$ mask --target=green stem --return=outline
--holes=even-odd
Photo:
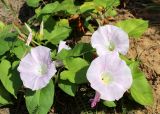
[[[41,46],[41,44],[40,44],[34,40],[32,38],[32,42],[39,46]]]

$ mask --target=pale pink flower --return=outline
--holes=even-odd
[[[124,55],[126,54],[129,48],[129,41],[127,33],[126,33],[121,29],[115,26],[111,25],[104,25],[106,26],[102,26],[97,29],[99,30],[96,30],[93,34],[91,38],[91,43],[92,47],[96,49],[97,51],[98,56],[103,55],[107,53],[111,53],[116,51]]]
[[[58,54],[62,49],[66,49],[67,50],[71,49],[68,45],[67,46],[65,41],[60,41],[58,49]]]
[[[96,96],[93,103],[92,107],[96,105],[93,104],[96,104],[95,101],[99,102],[99,98],[104,100],[111,101],[119,100],[127,90],[131,87],[132,81],[132,77],[130,68],[126,65],[125,61],[121,60],[119,57],[118,52],[113,52],[115,53],[102,55],[98,57],[92,61],[90,66],[87,72],[87,78],[90,83],[92,88],[97,92],[100,94],[98,99],[97,94]]]
[[[46,86],[49,82],[51,78],[55,75],[56,71],[56,70],[54,62],[51,61],[50,53],[50,49],[46,47],[42,46],[37,46],[39,47],[32,48],[30,52],[23,58],[22,59],[19,65],[18,70],[20,73],[20,77],[23,83],[26,88],[29,88],[33,90],[37,90],[42,88]]]

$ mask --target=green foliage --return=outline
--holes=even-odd
[[[13,32],[15,33],[11,32],[12,30],[12,25],[8,25],[6,26],[2,29],[0,31],[1,35],[0,33],[0,55],[2,55],[6,52],[13,48],[14,44],[16,41],[17,32]]]
[[[28,52],[31,48],[40,45],[46,46],[51,49],[51,56],[53,60],[57,60],[63,62],[63,66],[57,67],[57,77],[55,81],[59,88],[67,94],[71,96],[75,96],[79,85],[87,83],[86,73],[88,69],[90,62],[94,59],[94,55],[95,49],[93,49],[89,43],[78,43],[79,39],[77,39],[80,30],[84,35],[88,29],[92,34],[97,27],[96,23],[101,24],[100,22],[110,16],[114,16],[117,14],[116,7],[120,4],[120,0],[86,0],[82,1],[70,0],[26,0],[27,4],[32,7],[36,8],[35,11],[36,14],[27,22],[32,27],[33,33],[33,38],[32,42],[29,47],[25,45],[27,37],[29,33],[22,27],[17,26],[7,25],[0,21],[0,84],[0,106],[7,104],[12,104],[11,96],[17,98],[17,92],[21,89],[22,85],[17,67],[20,62],[16,60],[21,60]],[[27,108],[30,114],[47,114],[53,104],[54,99],[55,85],[51,79],[50,83],[45,87],[40,90],[34,91],[27,89],[25,95],[25,99]],[[133,60],[129,60],[126,56],[120,55],[121,59],[125,60],[130,67],[132,72],[133,78],[133,83],[130,92],[134,100],[142,105],[153,105],[153,97],[151,88],[147,81],[144,74],[138,69],[138,63]],[[116,25],[121,28],[128,33],[130,37],[138,38],[144,33],[148,26],[148,22],[141,19],[129,19],[123,21],[117,22]],[[70,50],[63,49],[58,53],[56,48],[61,40],[65,40],[68,39],[67,42],[71,48]],[[103,104],[108,107],[116,107],[116,102],[103,101]],[[37,25],[43,21],[44,23],[44,28],[41,32],[42,36],[41,37],[38,29]],[[23,41],[18,40],[22,39]]]
[[[92,2],[85,2],[85,3],[81,5],[79,9],[80,9],[80,13],[83,13],[91,11],[95,9],[95,4]]]
[[[116,107],[116,106],[115,102],[111,101],[103,101],[103,104],[108,107]]]
[[[63,60],[68,57],[77,57],[82,56],[86,57],[85,59],[87,60],[91,57],[87,57],[88,53],[89,54],[91,55],[91,54],[94,50],[91,46],[90,44],[84,43],[80,43],[76,45],[75,46],[73,49],[69,50],[63,49],[58,53],[56,58],[62,60]]]
[[[77,89],[77,85],[70,82],[66,80],[59,80],[59,84],[58,82],[59,89],[60,88],[66,93],[71,96],[75,96]]]
[[[24,57],[24,55],[28,52],[29,48],[30,47],[26,46],[24,43],[20,45],[19,46],[14,48],[12,51],[17,57],[17,58],[22,59],[20,58]]]
[[[60,5],[58,1],[55,1],[57,2],[46,4],[48,5],[45,5],[41,11],[41,14],[44,14],[55,13],[60,10],[58,10],[59,5]]]
[[[1,20],[0,23],[0,32],[5,26],[5,25]]]
[[[131,89],[130,88],[131,94],[134,100],[142,105],[152,105],[153,103],[153,96],[151,87],[147,81],[147,79],[145,77],[144,73],[139,70],[141,69],[138,69],[139,64],[137,62],[133,62],[133,63],[129,65],[132,72],[133,79],[133,83]]]
[[[88,68],[88,64],[84,59],[78,58],[66,58],[64,61],[64,63],[65,67],[69,70],[66,70],[62,72],[61,71],[60,78],[60,79],[65,80],[67,80],[67,78],[70,82],[80,84],[88,82],[86,78],[86,73]]]
[[[40,1],[43,1],[41,0],[28,0],[26,1],[28,6],[34,7],[38,7]]]
[[[0,79],[2,83],[6,90],[16,97],[16,95],[18,91],[19,88],[21,87],[22,83],[19,77],[19,73],[17,71],[17,66],[19,63],[20,62],[16,61],[12,64],[12,67],[9,61],[7,60],[2,60],[2,62],[0,64]]]
[[[116,27],[117,26],[121,28],[125,31],[127,32],[130,37],[138,38],[147,30],[148,26],[148,21],[147,21],[140,19],[127,19],[129,20],[119,21],[120,22],[116,23]]]
[[[96,5],[99,6],[106,8],[113,7],[115,7],[119,5],[120,3],[120,1],[118,0],[93,0]]]
[[[66,15],[69,14],[76,14],[77,10],[77,8],[74,4],[74,0],[65,0],[60,4],[59,9],[59,10],[64,11]]]
[[[30,114],[47,114],[49,111],[52,105],[54,100],[54,96],[55,88],[53,81],[51,80],[49,84],[46,87],[36,91],[27,90],[25,98],[27,108]]]
[[[65,40],[69,35],[71,31],[71,27],[70,29],[68,21],[69,20],[63,19],[58,22],[56,24],[54,28],[51,32],[45,31],[44,35],[44,39],[48,40],[48,42],[51,42],[53,44],[57,44],[61,41],[59,40]]]
[[[12,104],[12,102],[11,95],[9,93],[4,87],[0,81],[0,107],[4,105],[11,104]]]
[[[80,58],[66,58],[66,60],[64,60],[64,64],[66,68],[70,70],[75,72],[81,69],[86,66],[88,66],[88,64],[84,59]]]
[[[94,50],[93,49],[90,44],[84,43],[80,43],[78,44],[72,49],[71,54],[73,56],[79,56],[84,55],[88,53],[90,53]]]

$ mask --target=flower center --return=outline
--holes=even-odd
[[[106,84],[108,84],[112,82],[112,78],[110,74],[108,73],[102,73],[101,78],[102,76],[102,81]]]
[[[42,76],[47,73],[47,65],[45,64],[41,64],[38,69],[38,73],[41,77]]]
[[[111,41],[108,47],[108,50],[113,51],[115,48],[115,44],[112,42]]]

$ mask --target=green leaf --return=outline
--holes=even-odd
[[[116,107],[116,105],[114,101],[103,101],[103,104],[108,107]]]
[[[92,1],[96,4],[95,5],[104,7],[105,8],[109,9],[111,7],[115,7],[119,5],[120,4],[120,0],[94,0]]]
[[[134,63],[130,64],[130,68],[132,72],[133,80],[133,82],[130,90],[131,92],[131,94],[134,100],[142,105],[152,105],[153,103],[153,98],[152,89],[147,80],[145,77],[144,73],[139,70],[138,67],[139,66],[138,62],[132,62]]]
[[[94,10],[95,8],[95,6],[93,2],[84,2],[80,7],[80,13],[83,13]]]
[[[67,58],[68,57],[70,57],[71,50],[62,49],[57,55],[56,58],[60,60],[63,60]]]
[[[36,91],[27,90],[25,98],[27,108],[30,114],[47,114],[49,111],[53,103],[54,99],[54,95],[55,89],[54,84],[52,79],[49,84],[46,87]]]
[[[3,85],[6,89],[6,90],[16,97],[16,95],[18,91],[22,84],[21,80],[20,79],[19,74],[17,70],[17,67],[19,63],[20,62],[16,61],[12,64],[12,67],[10,63],[10,62],[6,60],[2,60],[2,62],[0,64],[0,79]]]
[[[80,84],[88,82],[86,77],[86,73],[88,68],[88,64],[84,59],[78,58],[66,58],[64,61],[64,63],[65,67],[69,70],[66,70],[62,72],[61,71],[60,78],[60,79],[65,80],[69,80],[70,82]]]
[[[4,87],[0,81],[0,107],[4,105],[11,104],[12,104],[12,102],[11,95],[9,93]]]
[[[16,43],[16,38],[17,34],[15,31],[14,33],[10,32],[12,30],[12,26],[11,25],[7,25],[6,27],[5,25],[5,29],[4,27],[2,31],[1,30],[0,39],[0,55],[2,55],[6,52],[10,50],[14,45],[15,41]]]
[[[135,60],[131,60],[129,59],[125,56],[121,54],[120,53],[120,58],[125,61],[127,65],[129,65],[134,62],[135,62]]]
[[[87,54],[85,53],[89,53],[93,51],[93,49],[90,44],[86,43],[80,43],[78,44],[71,50],[70,55],[73,56],[81,56]]]
[[[42,19],[44,22],[44,29],[45,27],[44,31],[44,35],[47,34],[51,34],[49,33],[52,32],[56,23],[56,22],[51,15],[47,14],[49,15],[43,15]],[[47,36],[48,36],[49,35],[47,35]],[[44,36],[44,37],[45,37],[46,36]]]
[[[39,3],[41,0],[28,0],[26,1],[28,6],[34,7],[38,7]]]
[[[66,58],[64,61],[64,63],[65,67],[71,71],[76,72],[85,67],[88,66],[87,60],[86,62],[84,59],[80,58],[73,58],[69,57],[71,58]]]
[[[106,18],[108,16],[116,16],[117,15],[117,11],[113,8],[108,9],[105,13]]]
[[[75,96],[77,89],[77,85],[70,82],[66,80],[60,80],[58,84],[59,88],[60,88],[66,93],[71,96]]]
[[[46,4],[48,5],[45,5],[41,11],[41,14],[56,13],[55,12],[59,11],[58,8],[59,6],[60,8],[60,5],[58,1],[55,1],[57,2]]]
[[[70,71],[64,70],[66,71],[61,72],[60,77],[62,80],[68,80],[73,83],[79,84],[86,83],[88,82],[86,77],[86,73],[88,69],[88,66],[85,67],[76,72],[72,71],[68,70]]]
[[[27,52],[28,49],[29,51],[30,47],[26,46],[23,42],[23,44],[19,46],[14,48],[12,51],[17,57],[17,58],[21,59]]]
[[[90,23],[89,21],[93,18],[90,16],[86,17],[86,18],[84,22],[84,26],[92,33],[94,32],[94,28],[93,27]]]
[[[5,28],[5,24],[1,21],[0,22],[0,31],[4,29],[2,28]]]
[[[72,57],[83,56],[87,54],[91,54],[89,53],[93,52],[93,49],[90,44],[84,43],[80,43],[78,44],[74,47],[74,48],[69,50],[63,49],[58,53],[56,58],[62,60],[66,59],[64,58]]]
[[[147,21],[140,19],[127,19],[129,20],[119,21],[120,22],[116,23],[116,27],[117,26],[121,28],[126,32],[127,32],[130,37],[138,38],[147,30],[148,26],[148,21]]]
[[[63,19],[61,20],[58,22],[57,22],[56,26],[55,26],[53,31],[50,32],[46,31],[46,33],[44,35],[45,39],[49,41],[47,42],[51,42],[53,44],[57,44],[61,41],[59,40],[65,40],[69,35],[71,31],[71,28],[69,27],[69,23],[67,19]]]
[[[74,5],[74,0],[65,0],[63,1],[62,1],[60,5],[59,10],[66,12],[64,13],[72,14],[76,14],[78,8]]]

